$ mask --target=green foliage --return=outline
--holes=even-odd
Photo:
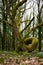
[[[43,58],[43,52],[39,52],[38,54],[37,52],[37,55],[39,58]]]

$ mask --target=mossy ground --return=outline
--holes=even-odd
[[[12,51],[0,51],[0,64],[3,65],[7,65],[7,63],[10,65],[12,65],[13,62],[13,65],[15,61],[15,65],[18,65],[16,64],[21,65],[23,64],[21,63],[25,61],[27,61],[27,59],[31,61],[30,59],[36,57],[37,58],[38,56],[38,60],[39,62],[42,61],[43,62],[43,52],[40,52],[40,53],[36,51],[30,53],[24,52],[16,53],[18,52]],[[40,60],[41,58],[42,60]],[[22,62],[21,62],[21,61],[22,61]]]

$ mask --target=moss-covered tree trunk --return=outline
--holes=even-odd
[[[27,1],[28,0],[22,0],[22,1],[15,5],[12,10],[12,20],[13,32],[13,42],[12,46],[13,44],[13,49],[15,49],[15,44],[16,42],[16,46],[22,45],[24,43],[20,40],[22,40],[22,37],[18,30],[16,21],[15,20],[16,13],[18,9],[21,5]]]

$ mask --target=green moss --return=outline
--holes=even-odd
[[[25,42],[25,45],[28,51],[30,51],[35,50],[38,44],[38,39],[34,37],[30,38],[26,38],[24,42]]]
[[[32,38],[26,38],[24,41],[24,42],[26,45],[31,44],[32,40]]]
[[[33,38],[32,43],[32,47],[35,48],[37,47],[38,43],[38,39],[37,38]]]
[[[30,37],[32,38],[27,38],[24,40],[24,44],[17,47],[16,51],[18,52],[25,51],[30,51],[28,52],[35,50],[37,47],[38,43],[38,39],[34,37]]]

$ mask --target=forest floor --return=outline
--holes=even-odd
[[[0,65],[43,65],[43,52],[38,52],[26,53],[28,52],[19,53],[19,54],[13,51],[0,51]]]

